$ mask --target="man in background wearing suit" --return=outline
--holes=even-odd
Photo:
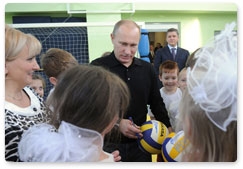
[[[160,87],[162,87],[162,83],[159,80],[159,68],[160,64],[167,60],[171,60],[177,62],[179,69],[180,70],[184,68],[188,57],[189,55],[189,51],[185,49],[181,48],[177,46],[179,38],[179,34],[178,30],[174,28],[171,28],[167,30],[166,36],[166,40],[168,44],[168,45],[163,48],[158,49],[155,54],[154,65],[155,71],[158,78],[158,83]]]

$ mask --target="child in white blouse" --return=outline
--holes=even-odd
[[[175,131],[176,117],[178,113],[178,109],[179,103],[181,99],[182,93],[180,89],[178,87],[178,81],[179,69],[177,63],[173,61],[167,60],[160,65],[159,70],[159,78],[163,85],[164,86],[160,89],[161,97],[162,97],[169,115],[170,120],[172,127],[173,131],[174,129]]]

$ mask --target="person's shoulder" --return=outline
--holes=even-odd
[[[90,62],[92,63],[89,64],[95,65],[99,63],[104,62],[102,61],[106,58],[104,57],[99,57],[101,58],[97,58]]]
[[[174,94],[176,98],[180,100],[182,97],[182,91],[178,86],[177,89]]]
[[[135,64],[141,66],[143,66],[151,68],[152,66],[153,65],[149,62],[141,59],[142,58],[136,58],[135,56],[134,60],[135,58]]]
[[[178,86],[176,92],[178,95],[182,95],[182,91]]]
[[[162,89],[161,91],[160,89],[160,94],[163,99],[166,100],[168,98],[169,98],[170,95],[168,94]]]
[[[169,50],[169,48],[170,47],[166,46],[162,48],[159,48],[156,52],[156,53],[159,52],[164,52]]]
[[[179,50],[180,48],[180,50],[189,54],[189,51],[188,50],[184,48],[178,47]]]
[[[110,55],[108,55],[104,57],[100,57],[93,60],[90,64],[93,65],[102,65],[109,62],[110,61],[112,56]]]
[[[161,87],[160,90],[161,94],[165,94],[165,90],[164,92],[165,88],[166,87]]]

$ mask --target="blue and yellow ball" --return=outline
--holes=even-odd
[[[173,132],[168,135],[166,139],[165,137],[164,143],[163,141],[161,152],[162,150],[162,156],[165,162],[180,162],[181,160],[182,155],[182,151],[184,150],[187,145],[188,147],[188,142],[185,142],[184,137],[184,133],[185,132],[181,131],[177,133],[175,133]]]
[[[161,154],[161,147],[163,142],[169,133],[168,129],[167,128],[163,123],[156,120],[150,120],[148,121],[147,121],[141,125],[141,129],[143,136],[143,137],[138,139],[138,143],[140,148],[144,151],[151,154]]]

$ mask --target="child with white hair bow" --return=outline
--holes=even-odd
[[[183,94],[179,110],[180,114],[179,117],[182,124],[186,139],[190,141],[190,145],[184,150],[183,154],[182,161],[227,162],[237,161],[237,38],[233,31],[235,24],[234,22],[225,26],[226,28],[219,35],[215,36],[213,42],[201,48],[195,55],[196,62],[193,68],[187,70],[187,88]]]

